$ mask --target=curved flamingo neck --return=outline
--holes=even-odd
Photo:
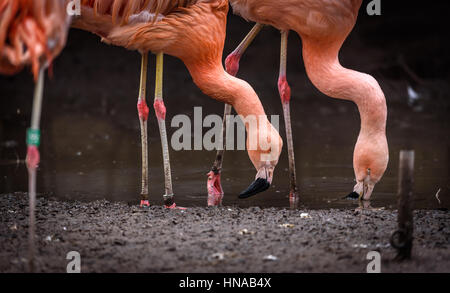
[[[330,97],[352,101],[357,105],[360,114],[361,122],[361,128],[360,135],[366,135],[385,134],[387,111],[385,96],[378,83],[373,77],[367,74],[344,68],[339,61],[336,48],[330,48],[324,51],[324,43],[321,47],[313,46],[308,42],[304,42],[304,58],[308,73],[313,83],[324,93]]]
[[[265,167],[274,168],[277,163],[282,147],[282,141],[277,131],[268,120],[263,107],[257,95],[251,86],[246,82],[232,76],[225,72],[224,68],[220,62],[206,64],[206,63],[185,63],[192,76],[194,81],[205,94],[221,102],[230,104],[242,118],[247,132],[247,150],[250,158],[253,164],[258,171]],[[252,125],[257,127],[253,129]]]
[[[234,77],[227,73],[220,62],[208,63],[209,64],[195,63],[185,63],[194,81],[205,94],[219,101],[232,105],[240,115],[246,116],[249,115],[265,115],[263,107],[256,93],[248,83],[240,79]]]

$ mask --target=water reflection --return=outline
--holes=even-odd
[[[140,145],[138,128],[131,130],[122,127],[106,117],[75,113],[67,113],[63,115],[55,115],[47,125],[43,134],[42,157],[38,181],[39,191],[66,200],[89,200],[104,199],[115,201],[122,201],[137,204],[140,190]],[[352,189],[354,182],[351,162],[352,148],[352,140],[348,139],[348,145],[329,145],[324,142],[297,144],[296,156],[300,188],[300,207],[319,208],[336,208],[357,207],[359,202],[342,199]],[[228,151],[225,155],[225,159],[222,183],[225,191],[224,205],[279,207],[289,207],[288,170],[286,153],[284,151],[275,173],[274,182],[270,190],[247,200],[238,200],[236,195],[252,181],[255,173],[245,151]],[[171,151],[174,188],[178,204],[184,206],[206,206],[206,175],[214,157],[214,152],[200,151]],[[434,158],[439,157],[439,152],[427,153],[424,145],[424,149],[416,149],[418,154],[415,189],[415,207],[429,208],[438,206],[434,196],[441,182],[445,182],[445,169],[434,164]],[[1,182],[1,193],[26,190],[26,169],[22,161],[17,164],[15,157],[19,155],[23,158],[24,151],[19,149],[13,144],[8,147],[3,144],[0,170]],[[162,205],[163,181],[164,183],[160,143],[155,127],[150,138],[150,195],[152,203]],[[373,207],[393,208],[396,204],[396,153],[399,147],[391,144],[391,166],[382,181],[377,186],[371,203]],[[294,137],[297,141],[314,133],[308,126],[295,128]],[[19,127],[13,129],[8,129],[7,133],[19,134],[24,132],[23,128]],[[334,131],[322,131],[320,136],[326,139],[333,136]],[[441,201],[447,204],[447,197],[440,195]],[[426,156],[419,155],[426,152]]]

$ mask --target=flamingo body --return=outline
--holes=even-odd
[[[48,65],[61,51],[65,44],[68,29],[70,22],[70,18],[66,12],[66,0],[0,0],[0,73],[9,75],[14,74],[21,70],[26,65],[31,65],[34,76],[37,77],[40,62],[45,60]]]
[[[302,35],[317,38],[341,34],[344,34],[353,28],[362,0],[276,0],[231,0],[230,2],[235,13],[248,20],[264,24],[270,25],[280,30],[293,30]]]
[[[354,189],[362,198],[369,199],[375,184],[381,179],[387,167],[389,157],[388,146],[385,132],[386,128],[387,111],[385,97],[378,83],[372,76],[345,68],[339,63],[338,54],[343,43],[355,25],[362,0],[230,0],[234,12],[249,20],[264,24],[271,25],[282,31],[292,30],[298,33],[302,39],[303,51],[303,57],[307,74],[314,85],[322,92],[331,97],[353,101],[358,107],[361,119],[361,129],[355,147],[353,159],[354,170],[357,183]]]

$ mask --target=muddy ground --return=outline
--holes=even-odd
[[[235,207],[207,208],[193,207],[186,210],[168,210],[157,205],[145,210],[133,205],[103,201],[87,203],[61,201],[39,197],[37,205],[37,240],[38,254],[36,271],[41,272],[65,272],[67,264],[66,256],[69,251],[78,251],[81,256],[81,272],[87,272],[291,272],[366,272],[368,251],[377,250],[382,255],[381,272],[450,272],[450,240],[449,212],[444,210],[419,210],[415,212],[415,236],[413,252],[413,260],[402,263],[392,261],[396,251],[389,245],[390,234],[396,229],[396,211],[386,210],[377,211],[345,209],[311,210],[296,210],[269,208],[261,209],[256,207],[243,209]],[[0,272],[26,272],[28,211],[27,197],[22,193],[0,195],[1,220],[0,233]]]

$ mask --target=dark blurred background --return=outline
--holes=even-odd
[[[54,62],[53,77],[46,80],[42,122],[42,161],[39,172],[38,191],[47,196],[71,200],[109,199],[138,203],[140,186],[140,133],[136,107],[139,82],[140,57],[138,53],[100,43],[99,38],[87,32],[71,30],[66,49]],[[384,178],[376,187],[372,205],[396,208],[398,156],[400,149],[411,148],[416,151],[415,207],[424,208],[448,207],[450,203],[449,73],[448,1],[382,1],[382,16],[368,16],[365,11],[369,1],[364,1],[356,27],[342,48],[340,58],[344,66],[373,75],[379,82],[386,95],[389,111],[387,132],[390,149],[390,162]],[[355,104],[329,98],[315,89],[305,74],[301,53],[301,40],[292,32],[289,37],[288,80],[292,88],[291,106],[298,177],[303,205],[314,208],[347,207],[357,204],[339,199],[353,189],[352,155],[359,129],[359,117]],[[0,193],[27,191],[27,175],[25,165],[15,161],[25,159],[25,130],[29,124],[34,83],[28,69],[13,77],[0,76]],[[283,114],[277,88],[279,61],[280,35],[276,29],[268,27],[263,30],[243,57],[238,76],[251,84],[258,94],[268,114]],[[274,184],[269,191],[247,201],[237,201],[236,195],[253,180],[255,173],[245,151],[230,151],[225,154],[223,181],[226,205],[288,206],[287,154],[284,149],[275,173]],[[203,95],[193,82],[182,62],[166,55],[165,64],[164,89],[169,137],[177,129],[169,127],[172,116],[182,113],[192,116],[195,106],[203,106],[203,115],[223,113],[223,104]],[[206,201],[206,175],[215,157],[215,152],[201,151],[171,151],[175,193],[182,205],[204,205]],[[158,126],[152,108],[149,126],[151,202],[162,205],[163,175]],[[236,47],[253,25],[230,13],[224,57]],[[154,58],[150,58],[148,100],[152,101],[154,78]],[[284,138],[284,127],[281,122],[280,132]]]

